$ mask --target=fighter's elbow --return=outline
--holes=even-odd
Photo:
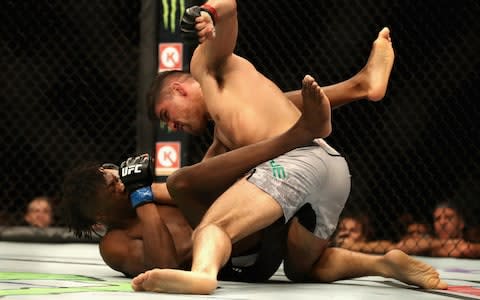
[[[189,167],[184,167],[171,174],[167,179],[166,185],[169,194],[174,200],[178,196],[187,192],[190,190],[194,180],[188,171]]]

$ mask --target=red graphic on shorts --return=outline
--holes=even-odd
[[[180,168],[181,164],[181,142],[157,142],[156,145],[155,174],[158,176],[170,175],[172,173],[176,170]]]
[[[183,43],[160,43],[158,50],[158,62],[159,60],[158,70],[159,72],[163,71],[172,70],[181,70],[183,66]]]

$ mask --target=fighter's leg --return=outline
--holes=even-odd
[[[372,255],[355,252],[340,248],[327,248],[315,264],[309,275],[311,280],[319,282],[327,282],[364,276],[381,276],[394,279],[423,288],[432,289],[447,289],[447,284],[441,280],[438,273],[432,266],[411,257],[399,250],[392,250],[382,256]]]
[[[149,271],[134,278],[131,286],[136,290],[158,291],[172,293],[208,294],[213,292],[217,286],[217,275],[221,267],[226,263],[230,256],[233,243],[270,225],[283,215],[282,209],[276,200],[245,179],[241,179],[231,187],[214,202],[195,231],[193,238],[193,259],[191,271],[156,269]]]
[[[394,52],[390,36],[390,30],[387,28],[382,28],[373,44],[367,63],[359,72],[352,77],[342,82],[332,85],[323,87],[324,92],[330,100],[331,107],[336,108],[342,105],[350,103],[357,100],[366,99],[373,101],[378,101],[382,99],[386,92],[394,60]],[[297,91],[286,92],[287,97],[303,111],[303,107],[301,94],[298,89]]]
[[[283,134],[271,139],[247,146],[210,158],[191,166],[183,167],[168,177],[167,186],[171,196],[188,219],[192,226],[196,226],[203,214],[213,201],[230,186],[247,172],[262,162],[269,160],[300,146],[308,144],[315,138],[328,136],[331,131],[331,111],[328,99],[313,78],[308,75],[304,78],[302,92],[306,109],[295,125]]]
[[[313,266],[328,246],[328,240],[324,240],[319,238],[314,235],[302,225],[299,223],[297,216],[288,223],[287,246],[286,256],[284,260],[284,271],[287,278],[295,282],[303,282],[308,280],[308,275]]]

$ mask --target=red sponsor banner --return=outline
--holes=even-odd
[[[158,51],[159,59],[158,72],[170,70],[181,70],[183,67],[183,43],[159,43]]]
[[[176,170],[180,168],[181,164],[181,142],[176,142],[170,141],[168,142],[156,142],[156,147],[155,172],[157,176],[168,176]]]

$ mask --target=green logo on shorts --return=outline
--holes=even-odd
[[[272,173],[274,177],[279,179],[283,179],[287,178],[287,175],[283,166],[277,163],[273,160],[272,160],[269,162],[272,169]]]

